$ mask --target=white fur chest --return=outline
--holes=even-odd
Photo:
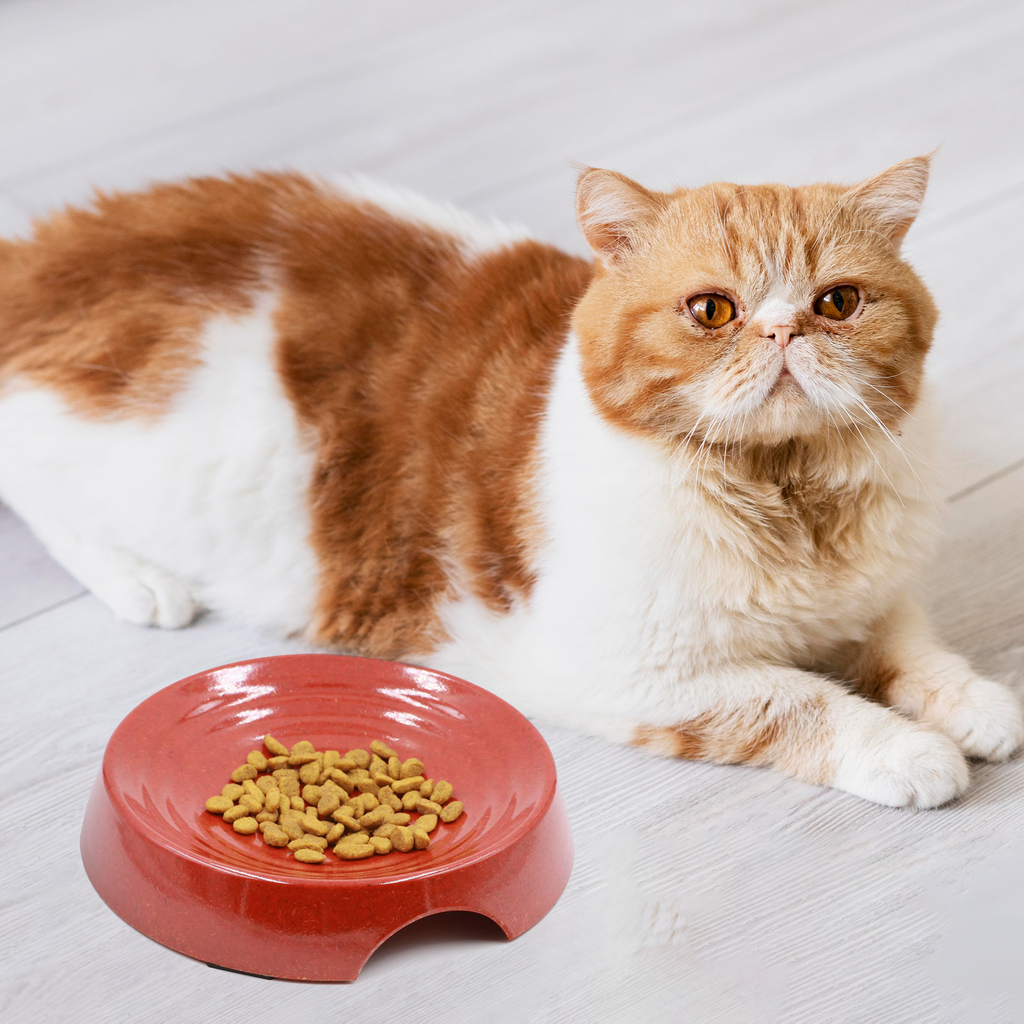
[[[539,486],[548,541],[538,561],[538,580],[528,605],[498,620],[471,601],[459,601],[445,616],[454,641],[432,660],[478,679],[541,713],[557,718],[583,703],[596,714],[627,715],[639,704],[677,703],[689,680],[714,666],[755,660],[798,665],[814,663],[840,641],[860,638],[869,622],[884,611],[915,566],[931,535],[921,501],[898,497],[855,516],[861,543],[857,562],[840,575],[833,564],[809,556],[813,546],[796,544],[792,558],[767,570],[749,521],[724,513],[654,447],[607,424],[593,409],[579,372],[575,342],[570,340],[559,366],[543,435],[543,469]],[[884,469],[897,484],[912,472],[895,464]]]

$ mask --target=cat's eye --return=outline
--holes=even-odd
[[[687,306],[694,319],[703,326],[710,329],[720,328],[735,318],[735,309],[732,301],[722,295],[709,293],[695,296],[688,300]]]
[[[831,288],[819,297],[814,304],[814,312],[820,316],[834,320],[846,320],[856,311],[860,301],[860,296],[857,288],[850,285],[839,285]]]

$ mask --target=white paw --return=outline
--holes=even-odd
[[[198,609],[184,584],[166,571],[125,551],[95,545],[79,544],[69,553],[63,551],[61,561],[102,601],[109,607],[117,618],[139,625],[178,628],[188,625],[194,618]]]
[[[957,742],[968,756],[994,761],[1005,761],[1024,743],[1024,712],[1018,699],[1006,686],[988,679],[973,676],[961,684],[947,701],[937,702],[935,710],[927,715],[928,719]]]
[[[969,769],[963,753],[950,738],[938,732],[901,719],[894,713],[878,708],[887,718],[874,715],[866,716],[845,733],[845,742],[837,746],[837,765],[833,786],[877,803],[891,806],[936,807],[960,795],[969,783]]]
[[[118,618],[143,626],[156,626],[167,629],[181,628],[190,624],[195,617],[197,609],[184,585],[177,579],[155,565],[136,559],[131,559],[135,564],[116,581],[116,585],[111,587],[110,606]]]

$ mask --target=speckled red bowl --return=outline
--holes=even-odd
[[[421,917],[450,910],[470,910],[491,918],[513,939],[539,921],[557,901],[568,879],[574,857],[551,752],[536,729],[513,707],[481,688],[436,671],[382,661],[330,655],[299,655],[246,661],[200,673],[166,687],[135,708],[113,732],[88,806],[81,837],[82,860],[95,890],[122,919],[160,943],[213,964],[262,975],[321,981],[354,979],[373,950],[391,934]],[[259,836],[240,836],[203,806],[268,731],[286,743],[308,738],[321,749],[363,747],[379,737],[405,756],[421,756],[433,777],[451,780],[466,812],[452,825],[438,825],[428,850],[345,862],[330,855],[325,865],[301,865],[284,851],[265,846]]]

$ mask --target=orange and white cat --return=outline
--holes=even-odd
[[[31,240],[0,242],[0,496],[27,521],[57,559],[125,620],[184,627],[201,607],[346,651],[436,665],[490,688],[529,714],[683,757],[765,765],[889,805],[935,806],[958,795],[969,782],[965,755],[1003,760],[1022,742],[1024,723],[1014,696],[938,644],[911,592],[934,535],[927,471],[932,434],[922,370],[936,315],[930,296],[898,250],[924,196],[929,163],[918,157],[851,188],[715,185],[656,194],[613,172],[590,169],[578,181],[578,222],[597,259],[593,264],[417,196],[355,179],[330,184],[290,173],[202,179],[106,197],[38,224]]]

